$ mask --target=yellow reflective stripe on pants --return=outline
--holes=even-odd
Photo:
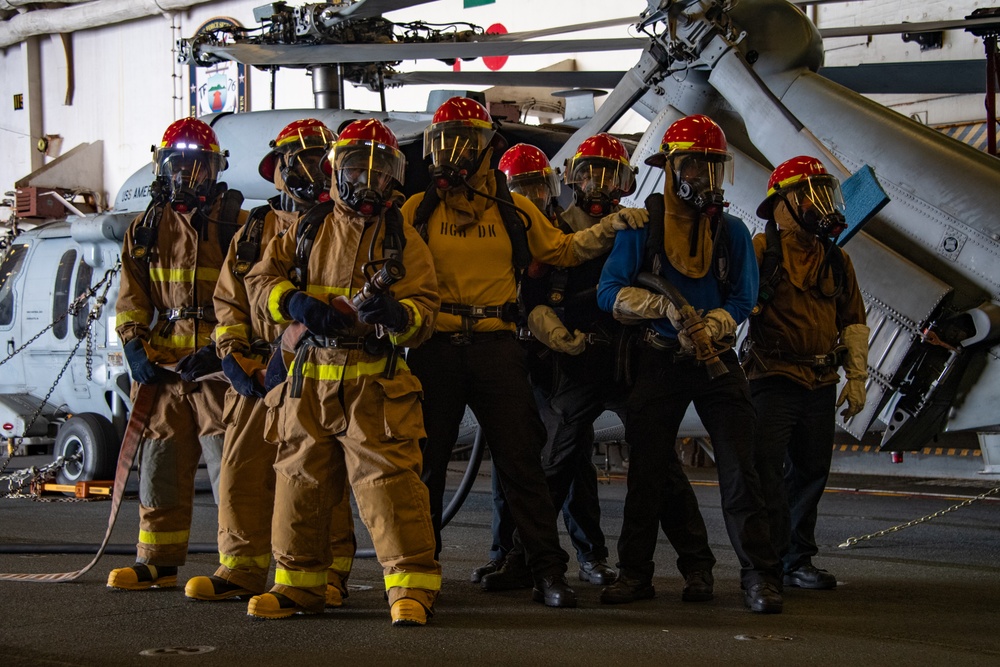
[[[278,568],[275,572],[275,584],[290,586],[298,588],[315,588],[327,585],[327,574],[325,570],[320,572],[314,572],[292,571]]]
[[[399,573],[395,574],[384,576],[386,589],[387,590],[394,587],[398,587],[436,591],[441,589],[442,576],[440,575],[421,573]]]
[[[269,553],[256,556],[231,556],[220,553],[219,563],[222,565],[233,570],[243,568],[256,568],[265,570],[270,566],[271,554]]]
[[[196,337],[193,335],[182,335],[165,337],[154,333],[150,336],[149,343],[155,348],[193,348],[198,347],[196,344]]]
[[[386,358],[382,358],[377,361],[346,365],[317,364],[310,362],[301,363],[301,375],[311,379],[325,381],[336,381],[353,380],[363,376],[380,374],[385,370]],[[409,370],[404,360],[400,358],[397,362],[397,369]],[[288,370],[289,377],[296,372],[299,367],[293,361]]]
[[[353,566],[353,557],[335,557],[330,565],[329,569],[341,572],[350,572]]]
[[[351,297],[351,292],[350,288],[310,284],[306,290],[307,293],[313,295],[326,295],[333,294],[339,296]]]
[[[162,545],[169,544],[182,544],[188,541],[190,534],[190,530],[167,532],[156,532],[141,530],[139,532],[139,542],[145,544],[158,544]]]

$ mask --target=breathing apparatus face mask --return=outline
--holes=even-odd
[[[724,183],[727,177],[728,159],[705,154],[675,156],[671,161],[675,192],[679,199],[685,202],[698,211],[710,215],[714,215],[721,211],[724,205]]]
[[[432,158],[431,177],[437,189],[446,190],[462,185],[468,177],[476,173],[495,132],[492,128],[488,129],[456,122],[445,122],[430,126],[425,130],[424,147],[424,155]]]
[[[845,205],[838,181],[831,176],[814,176],[794,186],[781,196],[787,207],[789,213],[798,225],[808,232],[822,238],[836,239],[846,228],[845,213]]]
[[[582,156],[573,160],[567,167],[566,183],[574,188],[574,200],[578,208],[592,217],[602,217],[610,214],[621,198],[630,188],[634,180],[633,172],[620,162],[599,157]]]
[[[553,200],[559,195],[558,183],[554,171],[545,176],[540,172],[532,172],[513,176],[508,179],[508,187],[511,192],[520,194],[531,200],[534,205],[543,213],[550,217]]]
[[[157,163],[156,178],[162,185],[164,190],[169,193],[168,200],[171,207],[179,213],[187,213],[197,208],[205,202],[211,193],[217,177],[224,163],[225,158],[218,154],[197,150],[159,149],[156,156]]]
[[[332,158],[338,190],[338,194],[343,202],[364,217],[375,215],[384,207],[393,190],[396,183],[402,182],[405,165],[401,154],[378,144],[363,142],[344,147],[335,147]]]
[[[305,203],[311,203],[328,200],[328,192],[330,188],[329,176],[324,172],[323,165],[326,155],[326,149],[322,147],[312,147],[287,153],[282,157],[281,176],[284,182],[285,190],[295,199]]]

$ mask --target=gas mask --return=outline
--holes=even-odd
[[[822,238],[835,239],[846,229],[845,206],[839,184],[833,177],[815,176],[779,195],[785,203],[788,211],[796,223],[806,231]]]
[[[494,134],[494,130],[454,123],[439,123],[439,127],[429,126],[425,133],[425,156],[429,154],[432,160],[430,175],[435,187],[441,190],[447,190],[463,185],[467,179],[478,171]]]
[[[580,210],[593,217],[603,217],[610,214],[626,191],[634,187],[634,175],[626,163],[598,156],[582,156],[574,158],[567,166],[566,183],[574,188],[574,203]]]
[[[728,162],[721,160],[715,160],[706,155],[695,154],[678,156],[671,159],[672,170],[675,192],[680,199],[699,212],[712,216],[721,211],[724,205],[723,187]]]
[[[326,152],[324,147],[312,147],[287,154],[282,157],[280,171],[280,176],[284,184],[284,189],[295,199],[305,203],[312,203],[325,201],[329,199],[329,183],[328,176],[322,168]]]
[[[364,217],[376,215],[386,204],[387,198],[392,192],[397,173],[401,176],[402,165],[397,164],[396,155],[387,151],[372,150],[370,143],[357,149],[341,149],[335,154],[333,167],[336,178],[339,198],[348,206]]]
[[[160,161],[157,168],[156,180],[161,183],[161,190],[172,209],[180,213],[188,213],[205,204],[212,193],[221,164],[221,159],[213,159],[214,154],[208,153],[170,149],[163,149],[159,155]]]

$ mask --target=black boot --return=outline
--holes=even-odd
[[[564,575],[550,575],[542,578],[535,582],[532,597],[534,601],[543,603],[547,606],[554,607],[572,608],[577,606],[577,600],[575,592],[569,585]]]
[[[485,564],[485,565],[475,568],[472,572],[470,579],[471,583],[480,583],[484,577],[497,571],[501,565],[501,562],[492,559]]]
[[[695,570],[685,574],[685,582],[682,591],[682,600],[686,602],[695,602],[712,600],[714,596],[714,579],[711,573],[699,570]]]
[[[606,558],[585,562],[580,564],[579,579],[593,584],[605,586],[613,584],[617,578],[617,572],[607,564]]]
[[[655,591],[650,579],[632,578],[621,573],[614,585],[605,588],[601,591],[600,602],[604,604],[622,604],[644,599],[652,599],[655,595]]]
[[[511,552],[498,570],[483,577],[481,581],[481,588],[486,591],[500,591],[530,588],[535,584],[532,574],[525,561],[522,553]]]
[[[774,614],[783,612],[783,599],[776,586],[770,583],[757,583],[752,585],[744,591],[744,598],[745,604],[749,609],[755,613]]]

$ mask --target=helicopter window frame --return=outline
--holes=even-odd
[[[66,313],[69,307],[70,284],[76,264],[78,254],[76,248],[70,248],[63,253],[56,270],[53,292],[52,311],[52,332],[56,339],[62,340],[68,335],[68,317],[59,318]]]
[[[94,270],[81,256],[74,281],[74,301],[86,292],[92,287]],[[82,340],[85,336],[87,331],[87,324],[89,317],[89,309],[85,307],[81,307],[77,312],[73,318],[73,331],[74,335],[78,340]]]
[[[12,245],[0,265],[0,327],[9,327],[14,321],[15,300],[13,286],[19,274],[23,268],[30,244],[25,244]]]

